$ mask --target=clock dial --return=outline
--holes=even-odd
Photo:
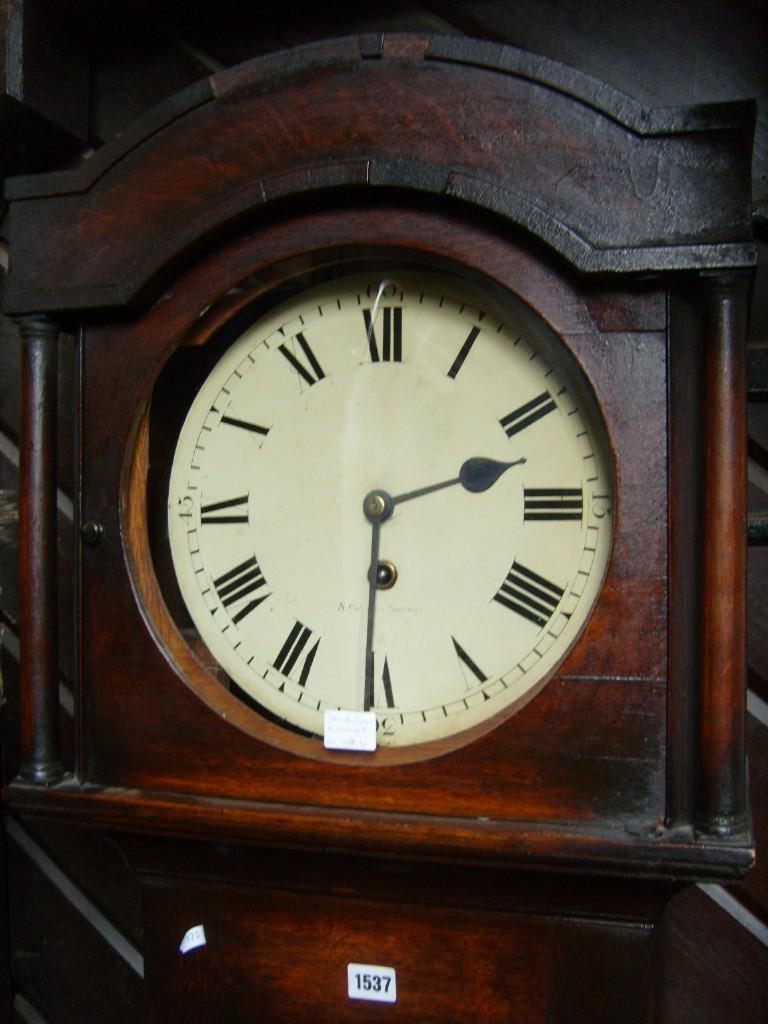
[[[201,386],[181,429],[171,471],[168,520],[173,564],[185,605],[208,650],[250,702],[294,731],[321,737],[326,709],[373,710],[377,716],[379,745],[404,746],[440,739],[495,721],[538,691],[572,646],[594,607],[605,573],[612,542],[614,485],[607,439],[588,386],[562,342],[523,306],[441,274],[387,271],[338,278],[299,293],[252,324],[232,343]]]

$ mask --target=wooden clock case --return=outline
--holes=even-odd
[[[488,1016],[529,1005],[529,1019],[648,1019],[650,947],[634,928],[656,919],[672,879],[734,878],[752,862],[744,768],[744,316],[754,254],[750,243],[749,178],[752,105],[652,111],[565,67],[512,49],[448,38],[372,36],[313,46],[225,71],[170,101],[75,171],[11,181],[11,265],[6,304],[24,339],[22,506],[23,769],[5,796],[19,813],[62,817],[114,831],[147,880],[146,916],[158,945],[148,972],[157,1020],[178,1006],[186,967],[170,961],[174,930],[198,911],[217,918],[218,983],[184,989],[198,1019],[246,1020],[249,984],[257,986],[267,1019],[294,1019],[268,1002],[279,992],[295,1008],[297,977],[233,952],[235,937],[290,947],[289,923],[334,918],[349,959],[398,960],[401,934],[439,956],[453,940],[499,943],[499,971],[531,943],[533,959],[581,996],[554,1009],[534,980],[483,997],[489,979],[459,988],[437,969],[432,1018],[403,998],[398,1019],[446,1019],[459,990]],[[221,686],[181,635],[170,614],[152,494],[153,402],[170,362],[254,302],[328,266],[380,259],[406,260],[482,278],[519,296],[564,339],[595,391],[616,461],[617,495],[614,548],[604,588],[589,624],[552,680],[524,709],[473,741],[419,760],[382,764],[306,754],[308,741],[292,742]],[[78,475],[77,740],[73,770],[62,767],[56,707],[55,424],[56,337],[61,328],[78,332],[80,394]],[[578,948],[603,949],[613,995],[594,1016],[577,1016],[595,997],[579,979]],[[430,940],[421,933],[410,905],[430,905],[437,921]],[[324,943],[311,938],[296,955],[301,963],[324,959]],[[623,975],[644,994],[629,1009],[620,1001]],[[510,869],[559,870],[531,885]],[[313,1019],[341,1019],[327,993]],[[615,922],[586,934],[576,918]],[[619,879],[649,879],[631,891]]]

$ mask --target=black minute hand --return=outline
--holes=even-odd
[[[374,621],[377,586],[376,587],[380,529],[381,522],[379,518],[371,518],[372,529],[371,544],[371,551],[368,576],[369,582],[364,679],[363,710],[369,712],[374,703],[373,653]]]
[[[503,462],[483,457],[472,457],[464,462],[460,468],[458,477],[425,487],[406,492],[390,499],[392,506],[397,504],[458,484],[471,493],[479,493],[487,490],[494,485],[506,470],[512,467],[527,462],[524,457],[511,462]]]

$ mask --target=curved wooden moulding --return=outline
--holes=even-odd
[[[749,183],[753,104],[652,111],[571,68],[506,47],[457,39],[414,36],[374,36],[324,43],[262,58],[225,71],[170,100],[76,171],[11,181],[6,188],[12,203],[11,235],[14,258],[5,302],[10,313],[132,306],[160,288],[179,259],[225,229],[274,204],[307,193],[338,189],[405,190],[425,196],[446,196],[501,215],[547,242],[581,270],[622,272],[752,265]]]

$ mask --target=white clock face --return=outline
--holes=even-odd
[[[249,699],[288,728],[322,738],[326,709],[372,710],[377,717],[379,746],[404,746],[445,738],[496,719],[531,696],[553,672],[583,628],[599,594],[611,549],[614,484],[606,437],[584,381],[559,340],[515,303],[503,308],[452,277],[408,271],[343,277],[300,293],[250,326],[229,348],[202,385],[186,417],[173,458],[168,507],[172,558],[184,603],[210,653]]]

